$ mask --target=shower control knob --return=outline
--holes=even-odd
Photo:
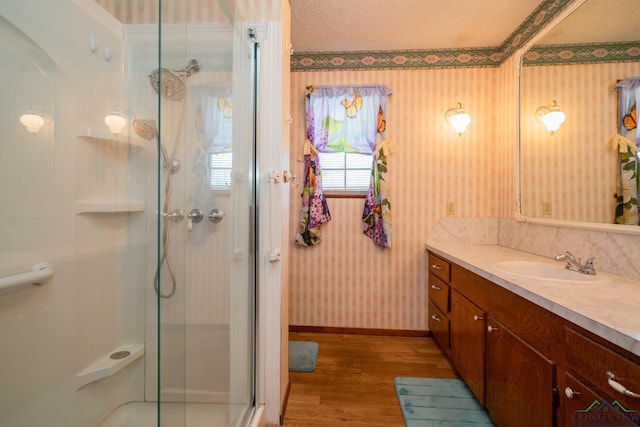
[[[187,230],[190,231],[192,230],[193,223],[198,223],[202,221],[204,215],[203,214],[202,210],[196,208],[191,210],[187,216]]]
[[[188,215],[188,219],[192,221],[193,223],[197,223],[201,222],[204,216],[202,210],[195,208],[190,211]]]
[[[184,214],[182,210],[178,209],[174,209],[167,213],[163,212],[160,213],[160,216],[169,220],[173,222],[179,222],[183,220],[184,218]]]
[[[224,216],[224,212],[223,212],[218,209],[213,209],[209,212],[208,216],[209,220],[214,223],[218,223],[222,220]]]

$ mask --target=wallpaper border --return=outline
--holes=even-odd
[[[500,46],[483,48],[415,50],[383,51],[351,52],[322,52],[294,53],[291,57],[291,72],[316,71],[344,71],[367,70],[406,69],[429,69],[475,67],[498,67],[511,55],[544,27],[551,20],[574,0],[545,0],[526,19]]]
[[[529,50],[523,57],[523,66],[529,66],[564,65],[574,64],[597,63],[626,62],[636,62],[640,61],[640,41],[634,42],[581,44],[569,45],[551,45],[536,47]]]

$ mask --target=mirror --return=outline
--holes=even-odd
[[[611,86],[621,79],[640,76],[640,3],[636,0],[586,0],[557,24],[534,42],[523,54],[521,60],[520,97],[520,214],[533,222],[550,222],[583,227],[599,228],[596,224],[609,224],[614,231],[640,234],[640,227],[613,225],[618,165],[616,151],[611,140],[617,132],[617,93]],[[541,107],[550,105],[555,101],[566,115],[566,120],[553,135],[536,117],[536,111]]]

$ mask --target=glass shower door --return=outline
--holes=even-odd
[[[246,25],[230,21],[236,14],[223,13],[224,20],[212,23],[163,24],[161,28],[158,80],[158,130],[161,147],[159,151],[161,172],[158,187],[158,284],[151,297],[155,302],[158,323],[157,336],[157,389],[149,388],[150,392],[157,393],[159,426],[180,425],[189,427],[242,425],[248,419],[254,406],[255,264],[254,250],[255,222],[255,121],[256,49]],[[174,73],[180,78],[174,84]]]

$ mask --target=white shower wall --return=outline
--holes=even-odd
[[[140,202],[145,192],[144,148],[127,144],[125,138],[113,138],[103,124],[104,115],[117,108],[126,109],[122,35],[115,30],[117,23],[78,2],[54,1],[9,1],[0,3],[0,15],[17,28],[12,31],[27,48],[7,59],[12,66],[2,68],[3,98],[17,101],[10,103],[2,102],[1,150],[3,207],[0,220],[0,277],[25,271],[35,262],[50,262],[55,273],[47,284],[0,295],[0,339],[3,344],[2,361],[0,365],[0,426],[94,426],[115,408],[126,401],[143,399],[143,365],[139,359],[111,377],[80,387],[79,373],[124,344],[144,342],[144,270],[146,247],[145,214]],[[28,108],[45,110],[50,120],[39,134],[28,134],[16,120]],[[100,47],[94,54],[88,48],[92,36]],[[107,46],[112,57],[108,62],[104,57]]]
[[[146,76],[158,65],[157,27],[151,23],[122,24],[91,0],[7,0],[0,2],[0,15],[16,27],[29,52],[20,65],[0,69],[2,96],[17,103],[0,102],[0,220],[0,277],[26,271],[34,262],[49,261],[55,273],[50,283],[0,295],[0,338],[3,348],[0,370],[0,427],[29,426],[96,426],[124,402],[157,400],[158,326],[160,330],[162,397],[178,401],[229,403],[234,415],[246,409],[251,390],[252,336],[251,265],[249,210],[255,177],[250,167],[253,151],[252,108],[234,110],[234,132],[242,141],[233,162],[243,166],[236,193],[211,192],[202,178],[202,161],[208,154],[198,142],[195,106],[187,101],[185,120],[179,133],[181,103],[162,102],[160,127],[163,144],[182,162],[181,170],[174,176],[171,208],[203,210],[205,219],[188,231],[186,222],[171,223],[169,252],[176,271],[177,289],[174,298],[158,301],[152,285],[158,254],[158,211],[157,149],[154,141],[144,141],[127,128],[122,136],[114,136],[104,127],[104,116],[115,109],[131,119],[158,118],[158,99]],[[247,73],[237,76],[220,64],[227,60],[246,62],[253,45],[247,42],[248,30],[239,23],[235,30],[222,24],[187,24],[163,25],[163,67],[181,69],[191,58],[199,60],[203,69],[188,79],[188,87],[233,84],[234,101],[246,106],[252,95]],[[144,349],[144,356],[96,381],[85,383],[87,376],[78,375],[127,344]],[[21,112],[32,107],[32,100],[46,100],[50,121],[39,134],[28,134],[16,120]],[[215,207],[227,214],[219,224],[210,223],[205,216]],[[166,269],[162,273],[163,291],[171,284]],[[245,51],[231,59],[239,43]],[[161,170],[161,190],[167,176]]]

